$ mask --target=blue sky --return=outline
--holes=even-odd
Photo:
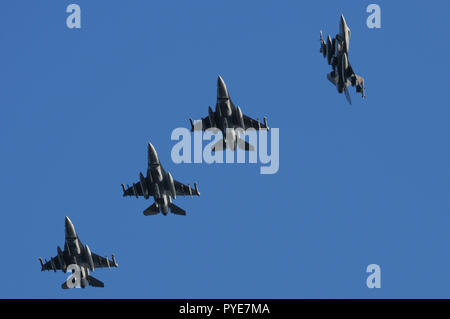
[[[449,80],[448,1],[375,1],[382,7],[382,29],[372,31],[366,27],[368,1],[96,1],[74,0],[82,9],[82,30],[70,30],[65,26],[67,1],[14,1],[3,5],[0,15],[1,62],[0,83],[1,210],[0,237],[2,252],[0,298],[385,298],[450,297],[449,212],[450,173],[448,88]],[[188,119],[206,115],[208,105],[215,106],[217,74],[223,75],[234,102],[252,117],[268,116],[270,126],[280,129],[280,171],[274,175],[259,175],[259,164],[174,164],[170,159],[172,129],[189,125]],[[147,166],[146,142],[152,141],[166,170],[183,183],[198,181],[202,197],[192,199],[177,198],[176,204],[188,210],[188,216],[143,216],[142,211],[153,202],[122,197],[120,183],[132,183]],[[72,220],[83,243],[102,256],[115,253],[120,267],[110,271],[98,268],[94,273],[107,287],[63,291],[60,286],[67,276],[62,273],[41,273],[38,257],[51,258],[64,241],[64,218],[67,214]],[[325,79],[329,68],[319,52],[319,29],[330,35],[337,34],[339,14],[343,13],[353,33],[349,58],[356,72],[366,78],[366,101],[352,91],[353,106]],[[382,289],[370,290],[365,286],[367,264],[380,264],[382,272]]]

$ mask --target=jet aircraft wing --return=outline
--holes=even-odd
[[[127,188],[122,184],[123,190],[123,196],[134,196],[138,197],[140,196],[144,196],[143,190],[140,182],[137,182]],[[148,194],[149,196],[153,196],[153,192],[152,188],[149,188],[148,190]]]
[[[94,253],[92,253],[92,257],[95,269],[96,268],[102,268],[109,267],[107,268],[113,267],[117,267],[117,265],[115,261],[110,260],[106,257],[103,257],[98,255]]]
[[[178,197],[179,196],[199,196],[197,188],[193,189],[191,187],[184,184],[175,180],[174,181],[175,190]]]
[[[212,121],[211,122],[209,117],[204,117],[206,118],[202,118],[202,129],[203,131],[207,129],[216,127],[216,126]]]
[[[59,262],[57,257],[54,257],[44,263],[43,263],[41,259],[40,258],[41,266],[41,271],[47,271],[54,270],[54,271],[63,269],[62,268],[61,265]]]
[[[264,123],[259,122],[259,120],[256,120],[249,117],[243,114],[243,117],[245,128],[243,129],[247,130],[248,128],[252,128],[256,130],[266,129],[267,131],[268,127],[267,124],[264,120]]]
[[[214,120],[210,119],[210,117],[209,116],[202,118],[202,119],[195,122],[196,123],[191,122],[191,127],[192,125],[191,131],[204,131],[211,128],[216,128],[216,125],[214,124]]]
[[[123,196],[134,196],[139,197],[137,196],[142,196],[144,195],[141,187],[140,183],[136,183],[138,184],[134,184],[126,189],[125,190]]]

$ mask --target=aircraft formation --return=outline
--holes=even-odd
[[[149,141],[147,150],[148,158],[146,175],[139,173],[139,180],[130,186],[121,184],[124,197],[131,196],[148,198],[153,197],[154,203],[143,211],[144,216],[155,215],[161,213],[165,216],[170,212],[176,215],[186,215],[186,211],[173,203],[177,196],[200,196],[197,182],[192,189],[190,183],[186,185],[174,179],[170,173],[164,170],[154,146]],[[191,132],[198,130],[216,129],[221,131],[223,138],[212,147],[212,151],[222,151],[228,148],[234,151],[238,148],[252,152],[255,147],[239,137],[239,132],[249,129],[260,130],[269,130],[266,117],[263,117],[263,123],[243,114],[241,108],[233,103],[223,78],[219,75],[217,81],[217,98],[215,112],[209,107],[207,116],[196,122],[190,118]],[[84,288],[88,286],[99,287],[104,287],[103,283],[89,274],[96,268],[118,268],[114,253],[111,260],[93,253],[87,245],[83,245],[79,239],[71,220],[66,215],[65,220],[65,242],[63,251],[58,245],[56,256],[44,261],[40,257],[41,271],[60,270],[64,272],[71,271],[79,274],[77,279],[75,275],[61,285],[63,289],[74,288],[78,279],[78,286]],[[348,59],[350,38],[351,32],[343,15],[340,16],[340,31],[333,40],[329,35],[326,43],[320,30],[320,51],[333,69],[327,76],[328,80],[335,85],[339,93],[344,93],[350,105],[351,99],[347,87],[352,86],[365,97],[364,79],[355,73]]]

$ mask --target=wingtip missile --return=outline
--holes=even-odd
[[[263,119],[264,124],[268,132],[270,129],[267,122],[267,118],[266,115]]]
[[[117,268],[118,266],[117,262],[116,261],[115,256],[113,253],[112,256],[113,266]]]
[[[50,259],[51,266],[53,271],[56,272],[56,267],[54,263],[53,258]]]
[[[41,271],[44,271],[44,264],[42,258],[39,257],[39,259],[41,267]]]
[[[123,196],[126,196],[125,192],[126,193],[125,185],[122,183],[121,185],[123,192]]]
[[[198,189],[198,183],[195,182],[194,185],[194,189],[196,196],[200,196],[200,193]]]

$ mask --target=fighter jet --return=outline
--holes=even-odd
[[[178,196],[200,196],[197,185],[197,183],[194,183],[194,191],[189,184],[187,186],[173,179],[171,173],[166,173],[161,164],[154,146],[150,143],[148,143],[148,165],[146,177],[141,172],[139,175],[139,182],[133,184],[131,187],[127,185],[127,189],[122,183],[123,196],[136,196],[136,198],[143,196],[146,200],[151,196],[153,196],[155,202],[143,212],[145,216],[157,214],[161,212],[166,216],[170,210],[173,214],[182,215],[186,215],[186,211],[172,203],[172,197],[174,200]]]
[[[86,288],[87,284],[94,287],[104,287],[104,283],[95,278],[90,275],[90,271],[94,271],[95,268],[114,267],[118,267],[114,255],[112,255],[112,260],[110,260],[106,257],[102,257],[92,252],[87,245],[83,246],[77,235],[73,224],[67,216],[65,218],[65,240],[64,251],[57,245],[57,256],[50,259],[50,261],[45,260],[45,264],[40,257],[41,271],[61,270],[65,273],[71,265],[78,265],[80,271],[79,274],[79,281],[81,288]],[[69,289],[70,288],[67,281],[62,284],[62,289]],[[72,277],[71,279],[73,284],[76,279]],[[69,269],[76,273],[75,269]]]
[[[341,15],[340,24],[340,31],[333,40],[328,34],[327,42],[324,41],[322,31],[320,31],[320,38],[321,46],[320,51],[323,55],[323,57],[328,59],[328,63],[333,68],[332,72],[327,75],[328,80],[335,85],[339,93],[344,92],[349,103],[352,104],[350,96],[347,88],[349,85],[356,87],[356,92],[361,93],[363,98],[365,97],[364,79],[353,71],[353,69],[348,60],[349,47],[350,41],[351,31],[347,25],[346,21],[343,15]]]
[[[223,139],[217,143],[212,148],[212,152],[223,150],[228,146],[230,149],[235,150],[237,145],[242,149],[253,151],[254,147],[239,137],[236,129],[246,130],[250,128],[257,130],[269,130],[266,117],[264,117],[264,124],[260,123],[259,120],[255,120],[243,114],[239,106],[236,108],[231,99],[224,81],[221,76],[218,76],[217,89],[217,99],[215,111],[209,106],[209,112],[208,116],[194,123],[190,117],[191,131],[198,130],[203,130],[215,128],[222,132]],[[227,137],[227,129],[229,129],[230,134]]]

